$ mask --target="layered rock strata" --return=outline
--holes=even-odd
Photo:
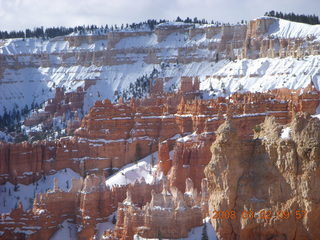
[[[54,171],[66,168],[70,168],[83,175],[92,173],[96,173],[108,175],[108,171],[112,168],[119,168],[126,164],[141,158],[156,151],[159,142],[167,140],[172,150],[175,136],[189,134],[193,132],[200,133],[205,132],[206,138],[214,140],[214,132],[226,118],[234,118],[234,123],[240,130],[239,134],[245,138],[251,139],[254,126],[264,121],[265,117],[270,115],[275,116],[277,121],[284,124],[288,123],[296,112],[305,111],[314,114],[319,101],[319,92],[311,86],[303,90],[289,93],[282,89],[267,93],[236,93],[228,99],[221,98],[208,100],[192,99],[196,96],[190,95],[186,98],[180,94],[168,94],[160,98],[132,101],[128,103],[113,104],[107,100],[97,102],[90,112],[83,120],[80,127],[74,132],[75,136],[62,138],[57,141],[40,141],[32,144],[26,143],[13,144],[7,143],[0,143],[0,182],[24,183],[26,184],[40,178],[41,174],[50,174]],[[192,179],[197,187],[199,187],[199,180]],[[26,173],[31,171],[32,175]]]

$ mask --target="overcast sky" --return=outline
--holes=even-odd
[[[320,15],[320,0],[0,0],[0,30],[17,30],[39,26],[72,26],[94,24],[99,25],[129,23],[143,21],[152,18],[174,20],[178,15],[182,18],[193,17],[203,18],[216,21],[235,23],[243,19],[248,20],[255,18],[262,15],[267,11],[271,10]]]

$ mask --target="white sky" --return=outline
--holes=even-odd
[[[72,26],[94,24],[98,25],[115,24],[138,22],[146,20],[150,18],[174,20],[178,15],[182,18],[190,17],[204,18],[208,20],[235,23],[243,19],[248,20],[261,16],[267,11],[273,10],[278,11],[320,15],[320,0],[0,0],[0,30],[23,30],[26,28],[32,28],[36,26]]]

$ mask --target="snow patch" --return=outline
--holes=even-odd
[[[106,181],[106,186],[113,187],[111,186],[122,185],[127,185],[135,182],[144,178],[147,184],[148,183],[149,184],[157,180],[159,180],[160,176],[155,176],[156,172],[158,160],[158,152],[154,152],[156,153],[151,154],[137,162],[138,163],[132,163],[128,164],[123,167],[116,173],[109,177]]]
[[[283,128],[281,134],[281,139],[290,139],[291,137],[291,128],[289,127],[285,127],[287,128]]]
[[[184,137],[179,138],[178,137],[177,142],[185,142],[193,140],[195,140],[197,136],[198,136],[196,132],[193,133]]]
[[[98,223],[96,226],[97,234],[96,232],[96,237],[95,239],[97,240],[104,239],[103,237],[103,233],[108,230],[111,229],[109,230],[114,230],[115,226],[116,225],[112,223],[112,221],[113,217],[117,217],[116,212],[116,211],[108,217],[108,221],[102,223]]]
[[[76,240],[78,239],[77,234],[77,229],[76,224],[73,224],[71,219],[68,219],[58,226],[60,227],[54,234],[50,239],[51,240],[62,240],[60,239],[69,240]]]

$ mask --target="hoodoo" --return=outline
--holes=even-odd
[[[68,240],[107,239],[187,239],[234,240],[319,239],[320,199],[320,69],[320,27],[277,18],[274,14],[233,25],[187,19],[174,22],[153,20],[120,28],[102,27],[53,28],[29,30],[20,38],[20,32],[1,33],[0,53],[0,239],[64,239]]]

